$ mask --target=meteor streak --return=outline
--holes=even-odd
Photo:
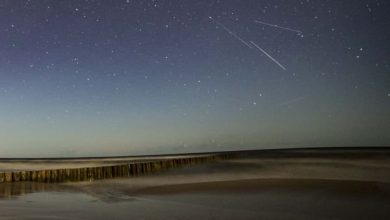
[[[249,42],[252,44],[259,50],[263,53],[275,63],[281,68],[284,70],[286,70],[286,68],[275,59],[269,54],[258,45],[252,41]]]

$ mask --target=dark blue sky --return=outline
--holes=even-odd
[[[0,155],[4,157],[35,156],[71,156],[118,155],[140,153],[166,153],[255,148],[333,146],[390,145],[390,62],[390,18],[388,1],[380,0],[327,1],[323,0],[287,1],[278,0],[256,1],[125,1],[37,1],[1,0],[0,5]]]

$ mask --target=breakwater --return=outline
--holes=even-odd
[[[90,181],[113,178],[120,177],[128,177],[142,175],[168,169],[189,166],[196,164],[231,158],[232,155],[228,154],[219,154],[215,155],[211,155],[188,157],[146,161],[130,162],[106,166],[85,167],[75,168],[48,169],[38,170],[17,170],[0,172],[0,183],[5,182],[26,182],[24,181],[53,183],[58,182],[67,182]]]

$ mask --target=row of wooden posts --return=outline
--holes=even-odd
[[[202,156],[187,158],[165,159],[166,160],[143,162],[135,162],[126,164],[114,165],[110,166],[92,167],[63,169],[20,171],[0,172],[0,182],[21,182],[25,181],[40,182],[66,182],[89,181],[112,178],[119,177],[124,177],[135,176],[154,172],[166,169],[187,166],[200,163],[217,160],[218,159],[223,159],[227,157],[227,155],[211,155],[209,156]]]

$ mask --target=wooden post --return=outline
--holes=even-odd
[[[12,173],[10,172],[5,172],[4,176],[5,174],[5,182],[12,182]]]
[[[0,173],[0,183],[5,182],[5,174],[1,172]]]
[[[27,174],[26,176],[27,171],[20,171],[20,181],[26,181],[27,177],[26,179]]]

